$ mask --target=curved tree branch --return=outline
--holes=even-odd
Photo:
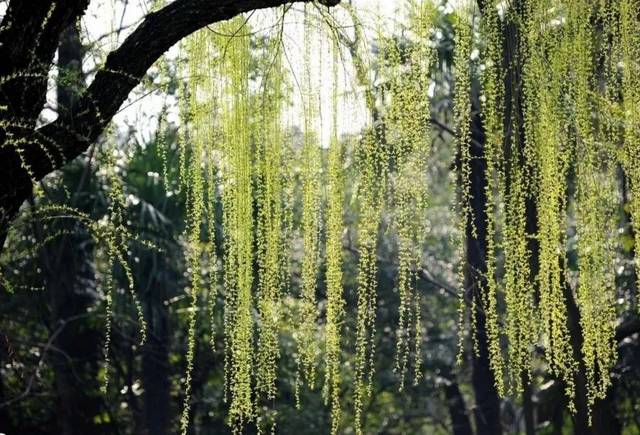
[[[164,52],[183,38],[201,28],[213,23],[226,20],[247,11],[274,7],[293,2],[291,0],[177,0],[157,12],[149,14],[139,26],[123,43],[118,49],[110,53],[104,66],[98,73],[74,109],[72,115],[58,120],[38,130],[36,134],[46,143],[62,145],[63,150],[51,150],[50,155],[54,156],[54,163],[48,160],[31,167],[34,176],[39,179],[64,164],[86,150],[91,143],[96,140],[132,90],[141,80],[146,72]],[[325,4],[338,4],[334,0]]]
[[[30,195],[32,183],[63,166],[85,151],[100,135],[134,87],[139,84],[146,72],[163,53],[186,36],[207,25],[229,19],[248,11],[275,7],[294,2],[309,2],[313,0],[176,0],[158,11],[149,14],[130,36],[115,50],[108,55],[105,65],[96,75],[94,80],[70,110],[55,121],[38,129],[25,129],[18,141],[13,138],[14,145],[0,142],[0,221],[0,237],[6,230],[21,203]],[[17,123],[6,110],[2,115],[4,124]],[[340,0],[320,0],[321,5],[336,6]]]
[[[617,326],[615,338],[619,342],[637,333],[640,333],[640,318],[632,318]]]

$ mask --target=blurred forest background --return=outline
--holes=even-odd
[[[185,246],[185,199],[179,187],[178,122],[169,112],[182,85],[178,56],[168,56],[152,70],[130,100],[154,98],[154,103],[137,114],[145,126],[128,118],[122,120],[85,155],[41,183],[41,194],[28,203],[10,238],[11,249],[2,251],[3,280],[0,291],[0,432],[8,434],[162,434],[177,433],[184,392],[189,301]],[[567,433],[640,434],[640,346],[638,317],[620,317],[618,330],[619,354],[608,399],[595,405],[593,428],[586,429],[581,415],[569,414],[561,385],[542,365],[536,368],[533,383],[521,396],[498,399],[488,365],[486,342],[481,329],[478,355],[466,349],[462,366],[455,363],[458,346],[458,295],[456,269],[460,261],[482,262],[482,258],[458,259],[454,240],[459,236],[453,209],[457,194],[452,170],[456,158],[452,120],[453,8],[445,2],[438,5],[437,62],[432,68],[431,109],[432,153],[429,176],[430,197],[428,241],[417,283],[421,300],[424,336],[422,380],[399,393],[397,376],[393,373],[398,300],[395,288],[397,246],[390,233],[380,232],[377,336],[378,354],[372,399],[365,404],[364,431],[369,434],[562,434]],[[141,347],[136,309],[128,293],[126,272],[115,265],[116,289],[109,353],[110,387],[106,392],[101,390],[105,361],[105,247],[96,242],[85,223],[71,218],[50,221],[36,218],[40,207],[62,203],[80,210],[95,222],[107,219],[114,172],[122,180],[126,203],[127,228],[139,237],[129,243],[129,261],[148,328],[148,342]],[[222,331],[222,301],[216,301],[212,314],[205,311],[212,301],[201,301],[193,378],[191,434],[228,434],[223,396],[223,333],[214,334],[205,320],[211,315],[218,331]],[[51,77],[52,112],[71,105],[104,55],[104,41],[121,38],[130,28],[125,19],[128,0],[114,0],[121,15],[107,34],[88,40],[83,22],[66,29],[59,43],[56,75]],[[301,390],[301,410],[294,408],[295,348],[292,328],[300,319],[283,318],[278,386],[281,394],[274,403],[278,434],[324,434],[330,430],[330,413],[319,391]],[[619,307],[637,307],[633,257],[633,237],[625,209],[626,181],[619,170],[619,234],[624,248],[618,255],[617,279]],[[358,249],[352,244],[355,210],[344,217],[349,225],[343,235],[347,310],[343,361],[353,360]],[[360,53],[346,31],[342,42],[353,57],[368,56],[374,71],[381,55],[379,36],[370,38],[368,53]],[[301,131],[294,126],[287,133],[291,165],[300,165]],[[394,33],[384,34],[406,48],[413,42],[403,36],[411,18],[398,15]],[[295,304],[300,266],[294,238],[291,290],[284,303]],[[385,82],[359,83],[384,102]],[[484,138],[481,121],[475,110],[473,137],[480,149]],[[255,63],[267,62],[259,48],[269,36],[255,34]],[[348,157],[361,132],[341,135]],[[344,418],[349,422],[351,383],[344,382]],[[474,214],[485,213],[481,195],[475,196]],[[317,290],[321,311],[326,297],[323,279]],[[353,180],[347,177],[347,204],[353,203]],[[473,82],[474,107],[478,107],[478,80]],[[572,333],[579,337],[579,327],[574,317]],[[353,374],[347,365],[343,379]],[[473,288],[464,297],[476,298]],[[302,212],[298,203],[293,219]],[[487,181],[474,179],[475,186]]]

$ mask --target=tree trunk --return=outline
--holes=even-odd
[[[154,252],[152,260],[153,266],[147,271],[147,278],[150,283],[146,291],[141,294],[145,304],[145,315],[149,328],[148,341],[142,349],[142,378],[144,389],[144,411],[147,431],[151,435],[164,435],[170,432],[171,415],[170,378],[168,355],[169,351],[170,326],[168,309],[165,303],[168,295],[167,289],[168,281],[160,279],[156,265],[159,259]],[[161,262],[161,268],[169,267]]]
[[[528,379],[524,378],[523,381],[524,385],[523,396],[523,409],[525,428],[525,435],[535,435],[535,425],[534,404],[532,399],[533,393],[533,389]]]
[[[101,399],[90,393],[98,391],[97,378],[101,334],[88,323],[88,306],[94,302],[88,291],[79,284],[78,278],[85,263],[76,253],[77,248],[71,239],[65,238],[45,251],[41,257],[46,257],[44,270],[47,290],[49,295],[51,332],[53,340],[49,358],[54,374],[55,383],[57,416],[62,435],[78,435],[99,432],[93,419],[101,414]]]
[[[8,407],[0,407],[0,428],[7,433],[17,433],[18,429],[14,426]],[[4,334],[0,333],[0,340],[3,340],[0,344],[0,363],[3,364],[8,363],[9,359],[8,355],[9,351],[4,343],[5,339]],[[0,402],[7,400],[4,383],[2,375],[2,370],[0,370]]]
[[[91,289],[87,288],[80,278],[94,275],[86,258],[87,251],[78,247],[80,241],[74,236],[66,235],[52,241],[42,248],[41,257],[50,306],[50,321],[54,350],[48,349],[55,379],[57,416],[61,432],[65,435],[76,435],[101,432],[94,422],[96,416],[100,415],[102,407],[101,399],[90,393],[97,391],[98,366],[101,334],[88,321],[88,307],[95,302]],[[68,111],[82,86],[82,49],[79,32],[75,25],[71,25],[62,34],[60,42],[58,63],[59,77],[57,89],[58,107],[59,112]],[[47,237],[36,222],[40,239]],[[71,231],[76,227],[71,224]]]
[[[454,378],[447,383],[445,387],[445,396],[451,420],[453,432],[453,435],[473,435],[472,429],[463,395],[460,390],[458,383]]]
[[[477,352],[472,352],[472,384],[475,396],[474,416],[477,435],[500,435],[502,431],[500,412],[500,399],[496,388],[494,375],[490,367],[487,335],[482,293],[486,289],[487,257],[487,218],[486,209],[487,201],[485,189],[487,185],[486,170],[486,162],[484,158],[484,146],[478,145],[484,143],[485,137],[479,116],[477,112],[473,117],[473,126],[472,133],[475,140],[469,145],[471,158],[470,165],[470,206],[471,210],[470,221],[466,223],[466,248],[465,287],[468,301],[473,299],[475,308],[476,324],[475,334],[477,346]],[[473,234],[473,224],[477,230],[475,238]]]
[[[575,435],[598,435],[602,434],[613,435],[617,435],[621,434],[621,425],[615,414],[614,404],[612,398],[611,390],[605,400],[597,400],[593,407],[591,425],[589,421],[589,415],[587,393],[586,371],[582,359],[582,331],[580,325],[580,314],[571,290],[569,285],[565,283],[565,297],[567,308],[569,329],[571,334],[571,344],[573,348],[574,357],[579,361],[579,369],[576,378],[576,414],[572,416]]]

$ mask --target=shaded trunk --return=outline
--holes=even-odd
[[[78,278],[83,267],[83,259],[76,255],[76,245],[69,239],[58,242],[41,256],[47,256],[44,267],[47,291],[49,295],[52,342],[49,359],[54,374],[56,395],[56,414],[62,434],[69,435],[99,433],[95,425],[94,419],[101,414],[101,399],[91,393],[99,390],[97,383],[101,335],[88,321],[88,308],[94,301],[86,289],[80,286]]]
[[[564,384],[557,380],[553,380],[542,385],[536,395],[537,401],[537,418],[540,423],[549,423],[551,426],[550,435],[562,435],[564,422],[566,404],[567,400],[564,394]]]
[[[9,412],[8,407],[0,407],[0,427],[7,433],[17,433],[17,428],[15,428]],[[0,333],[0,340],[3,340],[0,344],[0,363],[4,364],[9,362],[10,360],[8,355],[9,351],[5,345],[5,339],[4,334]],[[7,400],[4,383],[2,375],[2,370],[0,370],[0,403]]]
[[[142,378],[144,389],[144,413],[147,431],[151,435],[164,435],[169,433],[171,420],[170,395],[169,349],[170,329],[168,308],[165,302],[167,298],[167,282],[158,278],[156,263],[158,259],[154,254],[152,269],[149,273],[150,286],[142,295],[146,307],[145,314],[149,328],[149,334],[148,341],[142,349]]]
[[[533,393],[533,388],[526,378],[523,381],[525,386],[523,392],[523,409],[525,428],[525,435],[535,435],[535,425],[534,404],[532,399]]]
[[[86,257],[90,253],[78,246],[87,242],[74,236],[62,236],[42,249],[41,255],[47,291],[49,296],[52,345],[49,359],[53,368],[57,397],[56,412],[61,432],[65,435],[100,433],[95,420],[102,412],[102,400],[92,392],[98,391],[97,382],[101,335],[88,321],[88,309],[95,301],[93,289],[87,287],[86,282],[93,282],[93,271]],[[61,113],[69,110],[82,84],[82,49],[78,28],[73,24],[63,32],[60,41],[58,67],[60,72],[57,89],[58,109]],[[71,224],[65,223],[70,231],[78,230]],[[44,239],[47,235],[40,233],[39,238]]]
[[[465,402],[457,381],[454,379],[449,381],[445,387],[445,396],[452,425],[453,435],[473,435],[473,433]]]
[[[615,410],[612,395],[613,386],[604,400],[597,400],[593,407],[591,425],[589,421],[586,372],[581,352],[583,342],[580,324],[580,314],[569,285],[565,285],[565,297],[567,308],[569,329],[571,334],[571,340],[574,356],[579,362],[579,368],[576,378],[576,414],[572,416],[574,432],[575,435],[598,435],[602,434],[613,435],[621,435],[621,425],[615,414]]]
[[[486,170],[486,163],[484,159],[484,147],[477,144],[483,144],[485,139],[479,116],[477,112],[473,117],[474,127],[472,131],[475,140],[470,144],[470,176],[471,180],[470,195],[471,221],[466,223],[466,249],[465,286],[468,301],[473,299],[475,308],[476,326],[475,334],[477,347],[477,352],[472,352],[472,382],[475,398],[474,417],[477,435],[498,435],[502,433],[500,414],[500,400],[495,384],[495,378],[490,367],[485,315],[483,309],[483,297],[482,293],[486,287],[487,257],[487,218],[486,209],[487,201],[485,189],[487,185]],[[475,238],[472,231],[474,224],[477,231]]]
[[[148,342],[143,349],[142,362],[142,379],[144,387],[144,414],[148,433],[154,435],[164,435],[169,433],[170,425],[170,387],[168,353],[168,322],[166,318],[154,320],[155,325]]]
[[[61,35],[58,51],[58,77],[56,90],[57,98],[57,111],[59,117],[73,116],[73,108],[80,96],[84,87],[84,78],[82,68],[82,63],[84,55],[84,49],[81,43],[79,28],[75,25],[71,25],[65,29]]]

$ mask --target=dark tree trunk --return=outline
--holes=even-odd
[[[8,407],[0,407],[0,427],[7,433],[17,433],[18,429],[14,425]],[[10,358],[8,354],[10,352],[6,343],[6,337],[0,332],[0,363],[5,364],[9,362]],[[0,402],[4,402],[7,398],[5,392],[5,388],[1,369],[0,372]]]
[[[473,238],[471,221],[466,223],[467,255],[467,268],[465,272],[465,285],[468,299],[473,299],[475,305],[477,354],[472,356],[472,382],[476,400],[475,417],[477,435],[496,435],[502,433],[500,414],[500,401],[495,385],[495,378],[490,368],[485,315],[483,309],[483,299],[482,291],[486,288],[487,256],[487,203],[486,190],[488,184],[484,151],[485,136],[480,117],[477,113],[473,118],[475,145],[471,145],[470,153],[471,187],[471,218],[477,231],[477,237]],[[510,17],[503,24],[502,70],[504,74],[504,115],[505,153],[508,157],[513,152],[521,153],[524,142],[523,138],[522,93],[522,57],[519,52],[520,44],[519,24]],[[525,403],[525,421],[528,434],[534,426],[532,404],[530,400]],[[481,11],[485,6],[483,1],[478,2]],[[535,225],[527,229],[535,232]],[[515,8],[521,7],[520,2],[516,2]]]
[[[525,386],[523,393],[523,410],[525,426],[525,435],[535,435],[535,417],[534,413],[533,392],[533,388],[528,379],[523,380]]]
[[[95,425],[94,418],[102,413],[101,400],[91,393],[98,390],[97,379],[101,334],[88,323],[87,309],[94,301],[79,284],[78,279],[83,260],[76,255],[76,248],[71,240],[63,240],[44,253],[49,259],[45,275],[46,285],[50,301],[50,320],[52,332],[55,336],[49,358],[54,373],[56,394],[56,411],[61,433],[65,435],[81,435],[91,433],[101,433]],[[53,250],[57,251],[56,255],[51,255]]]
[[[146,425],[149,434],[158,435],[164,435],[170,433],[170,423],[171,419],[170,408],[170,387],[168,353],[168,321],[166,313],[155,313],[155,318],[150,320],[149,325],[153,324],[148,342],[143,349],[142,362],[142,379],[144,387],[144,409]]]
[[[463,395],[460,390],[458,383],[454,378],[447,383],[445,387],[445,396],[451,420],[453,432],[453,435],[473,435],[472,429]]]
[[[58,78],[56,91],[57,97],[57,111],[59,117],[68,117],[73,116],[73,109],[81,95],[84,88],[84,77],[82,69],[82,63],[84,56],[84,49],[81,42],[79,29],[75,23],[66,28],[61,35],[58,51]]]
[[[593,435],[597,434],[618,435],[622,434],[622,426],[616,414],[615,403],[614,397],[616,397],[615,390],[616,390],[615,379],[614,384],[610,389],[606,398],[597,402],[594,407],[592,419]]]
[[[615,409],[612,397],[612,391],[610,391],[606,399],[602,400],[597,400],[593,407],[591,426],[589,423],[589,414],[587,396],[587,389],[586,372],[585,367],[582,361],[582,331],[580,325],[580,314],[570,287],[567,283],[565,286],[565,297],[567,308],[569,329],[571,334],[571,342],[573,349],[574,356],[579,362],[579,369],[576,378],[576,414],[572,416],[575,435],[598,435],[602,434],[613,435],[617,435],[621,434],[621,425],[615,414]]]
[[[467,293],[467,300],[474,300],[476,323],[475,335],[477,346],[477,352],[472,352],[472,384],[475,396],[474,417],[477,435],[498,435],[502,433],[500,413],[500,401],[495,384],[495,378],[490,367],[487,335],[482,293],[486,287],[487,259],[487,218],[486,209],[487,201],[485,189],[487,185],[486,170],[486,162],[484,158],[484,144],[485,137],[479,116],[477,112],[473,117],[473,127],[472,132],[474,140],[470,145],[470,176],[471,180],[470,193],[470,218],[473,222],[466,222],[466,249],[465,286]],[[472,234],[473,225],[475,225],[476,237]]]
[[[142,378],[144,389],[144,411],[147,431],[151,435],[164,435],[170,433],[171,414],[170,377],[168,356],[169,350],[170,326],[168,309],[165,303],[168,296],[167,287],[168,282],[158,279],[156,264],[159,258],[154,253],[152,269],[148,271],[150,286],[142,295],[146,308],[145,313],[149,328],[149,334],[148,341],[143,348],[142,359]],[[166,264],[159,267],[166,268]]]
[[[92,290],[82,283],[94,273],[86,259],[88,253],[79,247],[80,240],[76,237],[65,235],[51,242],[42,248],[41,256],[50,306],[50,320],[54,350],[50,350],[50,361],[53,369],[57,396],[56,411],[61,433],[65,435],[100,433],[100,429],[96,426],[95,417],[101,415],[102,405],[101,399],[91,393],[98,390],[97,382],[101,335],[88,320],[88,309],[95,301]],[[61,35],[58,61],[59,75],[57,87],[58,110],[60,114],[69,110],[80,91],[83,82],[81,66],[83,54],[78,28],[72,24]],[[39,238],[46,238],[40,230]],[[41,229],[36,223],[36,228]]]

